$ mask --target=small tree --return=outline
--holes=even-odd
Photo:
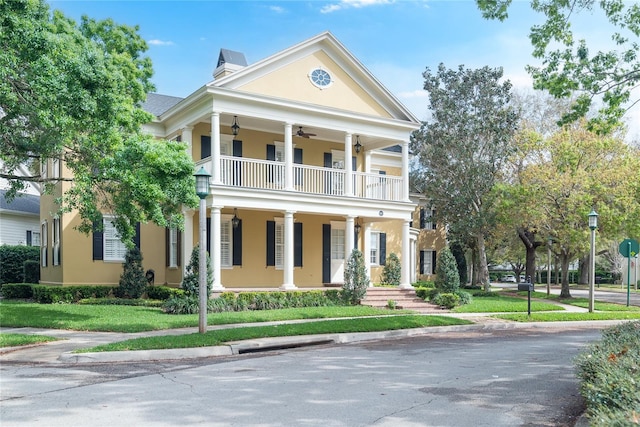
[[[436,274],[435,287],[442,293],[455,293],[459,290],[460,284],[460,279],[456,261],[450,249],[447,247],[439,252],[436,264]]]
[[[344,301],[352,305],[358,305],[366,293],[366,290],[369,285],[370,281],[367,274],[362,253],[357,249],[354,248],[348,260],[344,275],[344,283],[342,289],[342,297]]]
[[[383,271],[381,279],[382,284],[388,285],[399,286],[401,279],[401,265],[398,257],[395,253],[391,253],[387,259]]]
[[[199,296],[199,245],[197,245],[193,248],[189,264],[186,266],[186,272],[182,282],[181,287],[184,289],[187,296]],[[210,262],[210,259],[207,252],[206,260],[207,278],[206,277],[207,289],[207,296],[210,295],[213,279],[213,273]]]
[[[117,296],[123,298],[140,298],[145,291],[147,284],[147,282],[142,264],[142,255],[139,249],[135,246],[127,251],[125,258],[125,262],[123,266],[123,272],[120,278],[119,285],[117,292]]]

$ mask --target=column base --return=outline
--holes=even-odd
[[[220,292],[225,290],[224,286],[223,286],[219,284],[213,284],[211,287],[211,292]]]
[[[410,284],[400,284],[399,287],[399,289],[411,290],[416,289]]]
[[[280,290],[292,290],[299,289],[293,284],[284,284],[279,287]]]

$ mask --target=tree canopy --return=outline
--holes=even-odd
[[[638,56],[640,31],[640,3],[621,0],[537,0],[531,0],[531,8],[536,12],[543,14],[546,19],[541,25],[532,25],[529,36],[533,49],[533,57],[542,60],[542,67],[527,66],[528,71],[534,79],[534,88],[547,90],[556,97],[568,97],[577,92],[581,93],[573,102],[572,110],[563,116],[561,123],[573,122],[587,114],[595,99],[602,99],[603,106],[598,115],[589,121],[589,129],[605,134],[616,128],[625,112],[640,100],[632,98],[632,92],[640,83],[640,60]],[[611,41],[615,48],[608,51],[595,51],[589,48],[585,39],[575,39],[571,25],[573,19],[581,12],[592,13],[598,7],[606,19],[606,24],[612,27]],[[512,0],[475,0],[484,18],[506,20]]]
[[[423,74],[425,80],[424,89],[428,91],[432,118],[411,136],[411,150],[416,154],[419,164],[413,178],[418,188],[429,194],[439,218],[449,225],[451,233],[477,253],[479,263],[473,271],[478,272],[477,281],[488,287],[489,281],[484,242],[485,235],[492,227],[495,217],[495,209],[492,201],[494,184],[501,168],[512,150],[511,139],[517,125],[517,114],[509,107],[511,84],[507,81],[501,83],[502,70],[485,67],[477,70],[465,69],[462,65],[456,70],[449,70],[441,63],[434,74],[428,67]]]
[[[152,67],[150,59],[144,55],[147,45],[137,32],[139,28],[116,24],[110,19],[99,21],[84,17],[79,25],[58,11],[51,12],[43,0],[0,1],[0,158],[3,164],[0,176],[10,181],[10,198],[28,182],[42,183],[49,192],[58,181],[70,180],[71,188],[59,201],[62,210],[78,209],[82,218],[81,231],[89,231],[105,209],[117,217],[116,226],[124,241],[130,240],[135,222],[153,221],[162,226],[182,224],[181,204],[194,206],[197,202],[193,186],[193,164],[182,145],[174,142],[157,141],[141,132],[141,125],[151,120],[151,115],[142,110],[141,105],[153,87],[151,83]],[[59,159],[70,173],[62,177],[48,177],[39,175],[39,164],[48,159]],[[25,176],[18,171],[25,164],[32,173]]]

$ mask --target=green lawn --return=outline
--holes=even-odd
[[[528,304],[527,299],[500,295],[490,296],[491,297],[479,296],[474,296],[470,304],[459,306],[451,311],[459,313],[484,313],[507,312],[528,312]],[[531,311],[543,311],[564,310],[560,306],[553,304],[532,300],[531,305]]]
[[[503,314],[497,314],[491,317],[520,322],[538,322],[561,321],[576,321],[599,320],[631,320],[640,319],[640,311],[630,312],[632,311],[604,311],[591,313],[585,312],[581,313],[571,312],[537,313],[532,313],[530,317],[525,313]]]
[[[427,327],[471,324],[465,320],[441,316],[402,315],[400,316],[370,317],[355,319],[343,319],[268,326],[252,326],[210,331],[204,334],[195,333],[186,335],[149,337],[134,339],[77,351],[79,352],[141,350],[200,347],[217,345],[227,342],[269,337],[309,335],[333,333],[364,332],[381,331]]]
[[[30,344],[54,341],[58,338],[48,336],[40,335],[19,334],[13,333],[0,333],[0,347],[8,347],[21,346]]]
[[[92,331],[137,332],[198,326],[198,315],[168,315],[158,308],[131,306],[108,305],[48,304],[27,303],[15,301],[0,301],[0,327],[28,327]],[[409,313],[410,311],[378,309],[365,306],[355,306],[351,307],[314,307],[290,309],[235,312],[208,314],[208,325],[275,321],[284,320],[373,316]]]

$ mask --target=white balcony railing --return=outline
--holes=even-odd
[[[285,190],[285,164],[281,162],[226,156],[221,156],[220,178],[223,185],[245,188]],[[293,167],[293,190],[303,193],[336,196],[345,196],[345,180],[346,174],[344,170],[296,164]],[[353,196],[368,199],[392,201],[401,201],[405,200],[402,181],[401,177],[359,172],[353,172]],[[196,170],[203,166],[208,173],[212,174],[212,163],[210,158],[200,160],[196,164]]]

